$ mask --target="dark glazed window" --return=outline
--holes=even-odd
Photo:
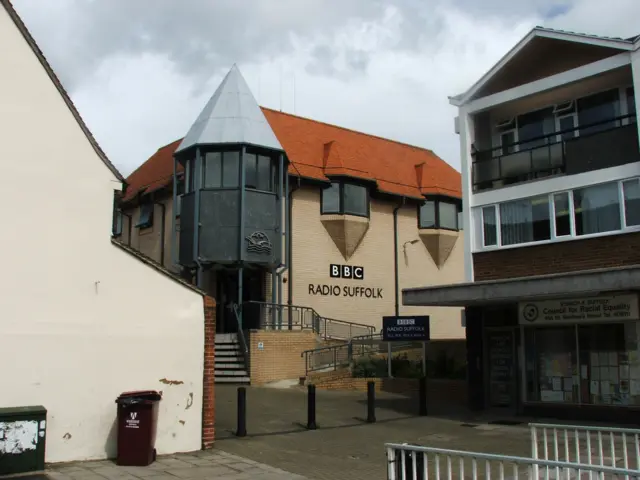
[[[208,152],[205,157],[204,180],[204,188],[234,188],[238,186],[239,170],[239,152]]]
[[[340,214],[340,192],[341,188],[339,183],[332,183],[330,186],[322,190],[321,213],[324,214]]]
[[[152,226],[153,222],[154,204],[150,203],[140,205],[140,214],[138,222],[135,227],[142,228],[148,228]]]
[[[275,192],[274,169],[274,163],[271,157],[249,153],[248,152],[245,156],[246,173],[245,171],[245,184],[246,188],[270,192]]]
[[[420,207],[419,212],[419,228],[428,228],[452,230],[459,230],[459,216],[460,208],[458,204],[452,201],[437,199],[426,200]]]
[[[323,189],[321,195],[321,214],[343,214],[367,217],[369,216],[369,200],[368,189],[364,186],[341,182],[333,182],[330,186]]]

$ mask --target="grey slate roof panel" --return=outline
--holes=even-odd
[[[250,90],[238,67],[234,64],[201,112],[177,149],[176,153],[197,145],[251,144],[277,150],[283,150],[281,145]]]

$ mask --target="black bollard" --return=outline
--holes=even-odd
[[[367,423],[376,423],[375,410],[375,382],[370,380],[367,384]]]
[[[317,429],[316,420],[316,387],[312,384],[308,384],[308,407],[307,430],[313,430]]]
[[[244,437],[247,435],[246,426],[246,387],[239,387],[237,390],[237,426],[236,437]]]
[[[419,381],[419,416],[428,416],[427,403],[427,381],[426,377],[421,377]]]

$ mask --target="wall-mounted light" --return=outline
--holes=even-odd
[[[408,264],[407,250],[406,250],[408,245],[412,245],[417,243],[421,240],[416,239],[412,239],[414,240],[407,241],[403,243],[403,251],[405,262],[405,264]]]

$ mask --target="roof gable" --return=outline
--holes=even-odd
[[[177,153],[197,145],[226,144],[248,144],[277,150],[283,149],[259,107],[238,67],[234,64],[201,112],[176,151]]]
[[[624,51],[634,50],[633,39],[614,38],[535,27],[506,54],[466,92],[450,98],[450,103],[460,106],[476,98],[488,95],[543,78],[612,56]],[[532,70],[531,65],[537,65]]]
[[[20,33],[42,65],[45,71],[56,88],[92,147],[101,160],[119,181],[124,182],[125,179],[115,166],[109,160],[88,128],[74,104],[42,52],[22,20],[14,8],[9,0],[0,0],[0,3],[4,8]]]
[[[393,195],[419,199],[428,194],[446,195],[459,198],[461,194],[461,174],[429,150],[270,109],[262,107],[262,112],[284,149],[289,160],[289,173],[295,176],[327,182],[333,177],[346,176],[375,183],[379,191]],[[171,185],[173,172],[173,154],[182,140],[178,140],[159,149],[155,154],[128,177],[127,181],[129,185],[124,201],[129,201],[139,194],[150,193]],[[420,165],[420,175],[416,175],[416,165]]]

